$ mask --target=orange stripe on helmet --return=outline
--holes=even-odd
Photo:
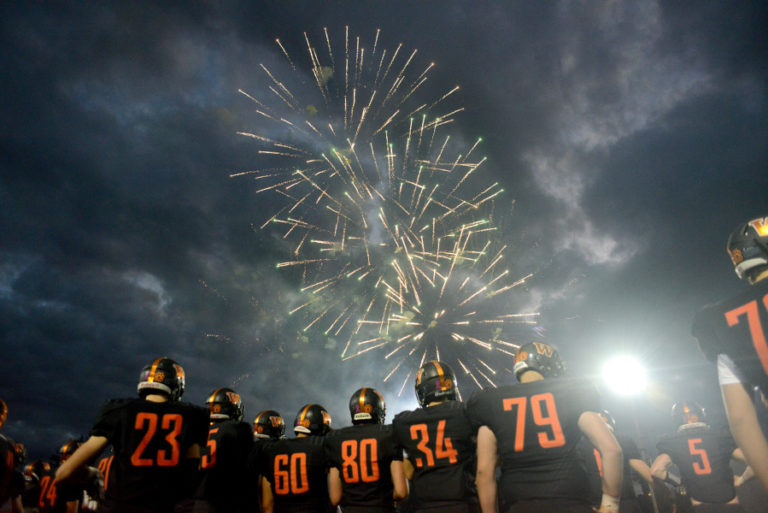
[[[299,420],[302,421],[305,419],[305,416],[310,407],[314,405],[313,404],[309,404],[305,406],[305,407],[302,411],[299,417]]]
[[[445,375],[444,371],[442,367],[438,361],[433,361],[433,364],[437,370],[441,388],[445,388],[446,386],[445,379]]]
[[[162,357],[155,360],[152,365],[149,375],[147,379],[148,382],[154,382],[155,373],[157,368],[157,367],[163,358]]]
[[[207,402],[211,403],[212,402],[213,402],[215,397],[222,389],[223,388],[218,388],[220,389],[216,389],[214,392],[213,391]]]
[[[363,387],[360,394],[359,399],[359,410],[360,412],[364,412],[365,396],[367,389],[368,388]]]

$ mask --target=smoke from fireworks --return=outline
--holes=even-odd
[[[481,138],[466,146],[445,134],[463,108],[455,104],[458,86],[444,90],[427,101],[418,99],[431,90],[427,81],[434,64],[417,65],[417,51],[406,52],[401,44],[393,50],[382,48],[377,30],[369,48],[358,35],[352,40],[346,28],[342,48],[335,49],[325,28],[319,48],[304,34],[308,71],[276,40],[284,59],[287,78],[261,64],[270,88],[260,93],[239,91],[254,103],[258,127],[238,133],[259,143],[260,169],[237,172],[231,177],[252,177],[258,194],[272,195],[269,205],[277,205],[258,226],[280,231],[292,254],[276,267],[300,274],[302,299],[289,314],[303,320],[303,330],[315,329],[345,341],[341,356],[345,361],[377,350],[386,362],[385,382],[400,372],[404,376],[402,389],[423,361],[434,358],[452,362],[457,373],[466,373],[477,385],[494,384],[500,354],[507,360],[521,342],[515,338],[521,326],[535,325],[537,312],[510,312],[509,292],[525,283],[530,275],[518,276],[504,267],[506,246],[498,244],[494,216],[495,200],[503,191],[497,183],[484,183],[478,172],[486,159],[477,154]]]

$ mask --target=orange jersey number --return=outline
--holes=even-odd
[[[298,494],[309,492],[309,482],[307,472],[307,457],[305,452],[289,454],[280,454],[275,457],[274,462],[274,492],[279,495]]]
[[[764,371],[768,376],[768,344],[766,340],[765,332],[760,320],[757,300],[753,300],[745,304],[729,311],[724,314],[729,327],[732,327],[739,323],[742,315],[746,315],[747,322],[749,329],[753,345],[763,366]],[[768,293],[762,299],[762,306],[768,312]]]
[[[538,426],[547,426],[551,429],[552,435],[544,431],[538,433],[539,445],[545,449],[564,446],[565,440],[556,410],[554,398],[551,393],[543,393],[530,396],[530,404],[534,423]],[[515,452],[520,452],[524,450],[526,415],[528,397],[523,397],[503,399],[503,410],[510,411],[515,407],[517,412],[514,446]]]
[[[702,443],[702,438],[696,438],[694,439],[689,439],[688,444],[689,450],[692,457],[698,456],[700,459],[700,463],[694,460],[692,464],[694,472],[698,475],[704,475],[711,474],[711,468],[708,455],[705,449],[696,447],[696,445]]]
[[[138,431],[144,431],[143,437],[130,459],[132,465],[137,467],[152,466],[169,467],[178,465],[180,454],[180,448],[177,438],[181,433],[183,420],[181,414],[165,414],[160,421],[161,430],[166,433],[165,439],[170,446],[170,453],[165,449],[159,449],[155,455],[145,456],[144,451],[156,434],[158,425],[158,415],[154,413],[141,412],[136,417],[134,428]]]
[[[216,463],[216,453],[217,447],[216,440],[211,438],[214,434],[218,432],[219,427],[209,429],[209,435],[206,447],[207,447],[207,453],[203,454],[201,458],[201,465],[200,465],[202,469],[209,469],[215,467]]]
[[[411,426],[410,431],[411,439],[415,441],[419,440],[417,447],[423,454],[426,460],[426,466],[430,467],[435,465],[436,458],[443,459],[448,459],[450,464],[455,464],[458,460],[458,453],[453,447],[451,438],[445,436],[445,428],[446,420],[439,420],[437,427],[436,439],[434,442],[434,452],[430,446],[429,436],[426,424],[416,424]],[[424,466],[424,461],[420,457],[415,458],[416,466],[420,467]]]
[[[369,483],[378,481],[380,476],[377,458],[377,441],[374,437],[358,441],[356,440],[347,440],[343,442],[341,446],[342,458],[342,475],[345,483],[351,484],[361,482]]]

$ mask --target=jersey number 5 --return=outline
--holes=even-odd
[[[427,424],[415,424],[410,427],[410,434],[413,441],[419,440],[417,447],[425,457],[427,466],[430,467],[436,465],[436,458],[444,459],[447,458],[450,464],[455,464],[458,460],[458,453],[453,447],[451,438],[444,436],[446,420],[443,419],[438,422],[434,451],[430,447],[430,441]],[[415,458],[416,466],[420,467],[424,466],[424,461],[420,457]]]
[[[180,414],[164,414],[160,421],[156,413],[139,412],[136,417],[134,428],[138,431],[145,431],[142,439],[133,453],[130,460],[132,465],[138,467],[143,467],[156,465],[162,467],[169,467],[178,465],[180,453],[179,443],[177,437],[181,434],[183,419]],[[144,452],[156,434],[159,421],[162,434],[166,434],[165,439],[170,446],[170,455],[166,449],[159,449],[154,457],[145,457]]]
[[[693,470],[698,475],[706,475],[711,473],[711,468],[708,456],[706,450],[702,448],[697,448],[696,445],[702,443],[702,438],[696,438],[694,439],[689,439],[688,442],[689,450],[692,457],[698,456],[702,461],[698,462],[694,460],[692,463]]]
[[[760,320],[757,301],[753,300],[724,314],[729,327],[733,327],[740,322],[740,317],[745,314],[747,321],[753,344],[761,362],[765,372],[768,376],[768,345],[763,327]],[[762,298],[763,308],[768,311],[768,293]]]
[[[564,446],[565,440],[556,410],[554,398],[551,393],[543,393],[530,396],[530,404],[534,423],[538,426],[549,426],[552,431],[552,438],[545,432],[538,432],[539,445],[545,449]],[[516,405],[517,409],[516,425],[514,445],[515,452],[523,452],[525,437],[526,415],[528,397],[523,397],[503,399],[503,407],[504,411],[511,411]],[[542,405],[547,406],[543,410]]]

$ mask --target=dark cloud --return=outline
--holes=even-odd
[[[383,382],[378,358],[339,359],[345,341],[310,330],[287,312],[299,302],[300,277],[274,269],[289,247],[279,231],[258,228],[272,213],[274,199],[256,194],[252,180],[229,175],[262,166],[256,143],[235,133],[255,129],[254,104],[237,90],[260,96],[272,85],[258,64],[286,74],[291,68],[274,42],[278,37],[301,69],[306,67],[305,30],[312,40],[323,40],[323,26],[339,41],[347,25],[369,45],[380,27],[382,46],[417,48],[420,64],[436,62],[426,87],[437,95],[459,84],[464,109],[453,134],[464,142],[483,137],[484,178],[502,183],[506,192],[493,211],[516,272],[534,274],[515,299],[540,309],[547,339],[558,344],[576,372],[591,373],[608,353],[630,350],[647,361],[660,392],[638,400],[643,431],[660,431],[675,392],[692,394],[712,408],[720,408],[712,368],[698,355],[688,325],[701,305],[739,287],[722,249],[727,234],[740,220],[767,213],[759,191],[766,189],[766,7],[761,4],[740,5],[628,2],[574,4],[567,2],[321,2],[52,4],[16,3],[0,7],[1,68],[0,185],[0,394],[12,408],[6,430],[26,442],[33,457],[47,456],[69,437],[85,434],[102,399],[132,394],[140,367],[164,353],[182,362],[189,378],[188,399],[201,404],[211,389],[233,382],[246,399],[249,417],[264,408],[278,408],[290,422],[299,406],[316,400],[331,409],[336,425],[345,425],[347,395],[363,384],[378,386],[390,400],[389,412],[414,406],[410,383]],[[632,423],[632,412],[606,393],[619,421]],[[310,75],[294,86],[306,95],[313,86]]]

